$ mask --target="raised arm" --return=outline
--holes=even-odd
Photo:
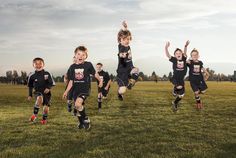
[[[184,54],[183,54],[187,59],[187,48],[190,42],[191,41],[187,40],[184,47]]]
[[[165,46],[165,51],[166,55],[170,60],[171,56],[168,49],[170,45],[170,42],[167,42]]]

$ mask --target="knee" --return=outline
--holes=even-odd
[[[120,87],[119,88],[118,93],[120,94],[124,94],[126,91],[126,87],[124,86]]]
[[[43,97],[42,96],[38,96],[36,101],[38,105],[41,105],[43,102]]]
[[[135,67],[131,70],[131,74],[138,74],[139,72],[139,68]]]
[[[203,94],[206,93],[206,90],[200,92]]]
[[[75,102],[75,106],[78,108],[82,107],[83,101],[83,99],[79,97],[78,97]]]

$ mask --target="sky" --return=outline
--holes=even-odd
[[[45,69],[51,72],[55,75],[61,75],[66,71],[72,62],[73,52],[76,47],[80,45],[85,45],[89,51],[89,56],[88,60],[95,64],[98,62],[104,62],[104,68],[114,74],[117,66],[117,33],[121,27],[121,21],[126,20],[133,37],[131,45],[134,63],[145,73],[150,73],[155,70],[159,75],[168,74],[171,69],[171,64],[165,56],[164,52],[164,48],[166,41],[171,41],[170,52],[173,53],[174,49],[178,47],[183,48],[186,40],[190,40],[189,51],[194,48],[198,49],[200,53],[200,58],[203,62],[205,66],[213,69],[218,73],[232,74],[236,67],[236,0],[197,0],[193,1],[185,0],[90,0],[83,1],[79,0],[0,0],[0,75],[5,75],[6,70],[24,70],[28,72],[33,71],[32,63],[32,59],[36,57],[40,57],[44,58],[46,64]]]

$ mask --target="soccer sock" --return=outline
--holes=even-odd
[[[183,98],[181,98],[178,96],[177,96],[174,102],[175,104],[179,104],[177,103]]]
[[[201,101],[200,96],[195,96],[196,101],[197,103],[201,103]]]
[[[134,73],[131,75],[131,79],[135,80],[136,82],[138,80],[139,74],[138,73]]]
[[[102,105],[102,98],[100,97],[98,97],[98,108],[101,109]]]
[[[39,107],[36,103],[34,106],[33,113],[36,117],[39,111]]]
[[[43,110],[43,116],[42,116],[43,120],[47,120],[47,117],[48,117],[48,109],[47,109],[48,107],[47,108],[45,106]],[[45,108],[46,108],[46,109]]]
[[[80,123],[84,124],[83,123],[86,116],[85,107],[82,106],[81,110],[78,110],[79,114],[78,118]]]
[[[72,100],[68,100],[67,103],[68,107],[71,108],[72,106],[73,101]]]

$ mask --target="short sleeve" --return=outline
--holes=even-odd
[[[177,59],[175,57],[171,56],[172,57],[168,60],[173,63],[177,61]]]
[[[68,80],[74,80],[74,76],[73,65],[71,65],[67,72],[68,78]]]
[[[89,74],[94,76],[96,72],[91,62],[89,62],[89,66],[88,71],[89,69]]]

